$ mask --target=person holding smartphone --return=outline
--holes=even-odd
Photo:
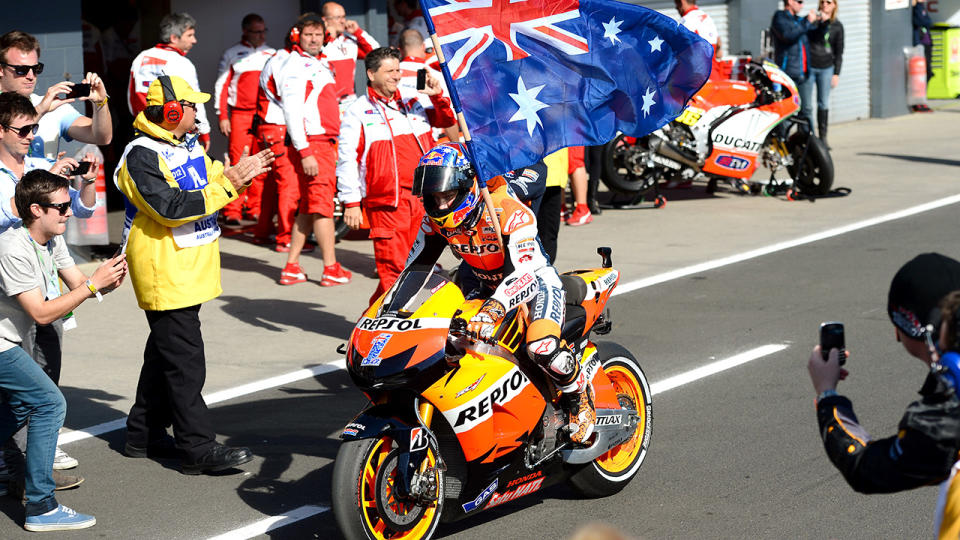
[[[30,99],[40,115],[38,131],[32,141],[29,155],[33,157],[53,156],[58,153],[58,142],[60,138],[101,145],[110,144],[113,132],[112,119],[107,103],[108,97],[103,81],[96,73],[87,73],[79,84],[63,81],[49,87],[43,96],[35,93],[38,76],[43,72],[44,64],[40,62],[40,48],[38,40],[30,34],[16,29],[0,36],[0,91],[17,93]],[[92,116],[88,117],[81,114],[69,104],[85,101],[92,102]]]
[[[939,335],[936,318],[938,304],[945,295],[960,288],[960,261],[936,253],[926,253],[917,256],[899,269],[890,285],[887,308],[897,339],[909,354],[930,368],[920,390],[921,399],[909,404],[900,422],[897,434],[876,440],[860,425],[850,400],[836,392],[838,382],[846,378],[848,372],[840,366],[838,349],[833,348],[824,359],[820,345],[815,346],[808,362],[808,370],[817,396],[816,407],[820,431],[828,457],[853,489],[862,493],[890,493],[938,483],[949,477],[960,450],[960,403],[928,343]]]
[[[78,513],[59,504],[53,494],[58,485],[53,475],[57,435],[65,417],[66,403],[58,387],[29,356],[24,348],[26,335],[35,324],[48,325],[55,321],[72,319],[74,309],[89,298],[103,299],[103,294],[121,284],[127,272],[125,256],[121,254],[102,263],[89,277],[79,270],[69,254],[63,236],[72,209],[67,179],[43,170],[35,170],[26,174],[16,187],[15,200],[22,222],[0,233],[0,375],[0,392],[5,396],[0,411],[0,440],[6,440],[21,426],[27,425],[24,496],[26,503],[25,528],[30,531],[47,531],[77,529],[93,526],[96,522],[93,516]],[[65,291],[60,284],[60,279],[67,285]],[[83,478],[75,478],[75,486]]]

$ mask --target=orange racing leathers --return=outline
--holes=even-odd
[[[557,271],[549,262],[540,245],[534,213],[519,200],[507,184],[501,182],[488,184],[493,205],[503,233],[503,250],[498,241],[496,232],[485,209],[481,208],[481,216],[473,227],[461,226],[452,230],[440,227],[425,217],[407,262],[407,268],[431,270],[447,244],[455,255],[469,265],[481,283],[479,291],[465,291],[466,296],[489,298],[483,306],[500,304],[494,311],[495,318],[502,318],[506,312],[526,303],[529,307],[529,324],[527,332],[527,349],[530,357],[544,368],[558,383],[562,392],[580,391],[584,385],[579,367],[571,355],[557,355],[564,346],[559,337],[565,313],[565,294]]]

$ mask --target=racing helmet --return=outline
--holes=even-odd
[[[463,225],[470,227],[476,224],[480,213],[480,193],[477,185],[475,170],[466,156],[465,149],[461,143],[443,143],[429,150],[420,160],[418,166],[415,170],[412,193],[422,198],[426,214],[437,226],[448,229],[453,229]],[[440,202],[437,195],[443,193],[451,197],[448,201]]]

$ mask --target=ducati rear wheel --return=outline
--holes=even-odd
[[[621,407],[636,410],[639,416],[635,430],[631,438],[610,450],[571,475],[570,481],[574,488],[583,495],[589,497],[605,497],[616,493],[623,489],[637,473],[645,458],[650,442],[652,426],[652,394],[646,377],[633,355],[626,349],[614,343],[605,342],[597,344],[604,371],[613,384]]]
[[[385,435],[377,438],[348,441],[343,442],[335,460],[332,482],[332,505],[335,518],[342,533],[348,540],[417,540],[430,538],[439,524],[443,505],[443,471],[437,469],[437,457],[433,447],[429,449],[420,473],[432,476],[429,480],[435,492],[426,497],[403,499],[397,495],[394,485],[398,478],[397,468],[400,451],[390,437]]]

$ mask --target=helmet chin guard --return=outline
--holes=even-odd
[[[462,143],[444,143],[433,148],[422,157],[414,173],[413,193],[421,197],[428,217],[439,227],[453,229],[462,225],[473,226],[478,220],[481,199],[474,168],[467,158]],[[444,193],[443,197],[437,196]]]

